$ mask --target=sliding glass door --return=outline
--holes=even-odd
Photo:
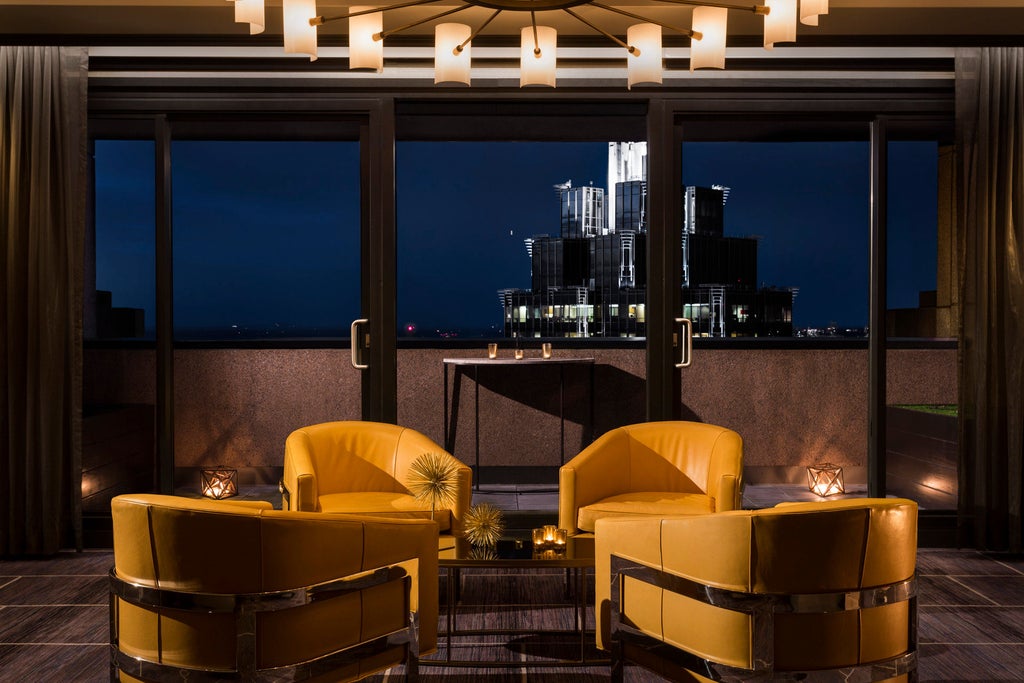
[[[552,114],[553,107],[538,102],[482,108],[477,116],[467,115],[463,106],[422,108],[399,113],[396,150],[397,250],[398,422],[426,433],[476,469],[478,484],[557,482],[557,468],[608,428],[645,419],[649,209],[647,205],[648,168],[643,108],[630,106],[628,116],[615,116],[616,107],[579,106],[577,116]]]

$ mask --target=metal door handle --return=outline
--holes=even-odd
[[[682,325],[682,338],[680,345],[680,361],[674,365],[677,368],[684,368],[690,366],[692,359],[692,320],[685,318],[676,318],[674,323]]]
[[[355,369],[363,370],[368,369],[369,365],[360,363],[359,327],[369,322],[368,319],[358,319],[351,322],[350,335],[351,363]]]

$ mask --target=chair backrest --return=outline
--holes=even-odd
[[[252,616],[255,634],[250,665],[256,669],[296,665],[408,629],[410,609],[419,609],[424,620],[437,622],[437,525],[428,520],[387,520],[270,510],[221,501],[142,494],[116,497],[112,502],[114,561],[112,585],[167,592],[181,602],[240,600],[239,596],[267,594],[292,600],[305,589],[330,584],[340,587],[339,580],[388,567],[372,587],[337,588],[338,597],[291,605],[280,611],[258,608]],[[238,671],[246,662],[237,636],[238,610],[184,610],[137,603],[128,597],[111,599],[112,636],[117,642],[117,652],[141,662],[181,668]],[[419,644],[432,649],[437,633],[429,628]],[[397,651],[393,663],[403,660],[403,652]],[[410,596],[410,582],[416,580],[415,592]]]
[[[733,430],[716,425],[687,421],[659,421],[624,426],[619,428],[628,438],[631,489],[639,491],[674,491],[717,494],[714,488],[724,473],[742,472],[742,438]]]
[[[598,554],[611,556],[610,625],[612,643],[625,622],[639,623],[639,632],[698,657],[697,667],[720,666],[741,670],[800,671],[849,668],[887,661],[896,672],[916,664],[916,582],[917,504],[905,499],[850,499],[838,501],[788,504],[769,509],[647,521],[600,520],[597,529]],[[636,582],[656,586],[657,615],[650,614],[650,605],[630,604],[629,594],[639,595]],[[654,568],[660,579],[633,576],[631,566]]]
[[[371,491],[409,493],[405,483],[408,479],[409,468],[416,458],[428,452],[444,453],[443,449],[429,438],[415,430],[391,424],[366,421],[337,421],[304,427],[293,431],[286,440],[286,460],[291,450],[300,449],[307,452],[316,473],[317,495],[342,492]]]

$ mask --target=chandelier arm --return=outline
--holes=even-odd
[[[382,31],[373,35],[373,40],[382,40],[386,37],[444,17],[468,9],[473,5],[464,5],[434,15],[418,21],[410,23],[400,27],[388,30]]]
[[[657,0],[655,1],[691,6],[706,6],[734,10],[748,11],[755,14],[766,15],[770,14],[770,8],[764,5],[740,5],[700,0]]]
[[[430,4],[439,2],[442,0],[408,0],[410,1],[384,7],[372,8],[340,15],[326,16],[321,15],[310,18],[309,22],[311,26],[317,26],[336,21],[378,12],[385,12],[394,9]]]
[[[640,50],[634,46],[629,45],[613,35],[595,25],[572,10],[568,8],[563,8],[563,11],[603,35],[610,40],[624,48],[631,54],[639,57]]]
[[[486,26],[494,20],[503,10],[495,10],[495,12],[464,41],[455,48],[453,52],[458,53],[462,52],[465,47],[469,43],[486,28]]]
[[[531,10],[530,12],[532,29],[535,47],[534,48],[534,55],[537,56],[541,55],[541,50],[539,44],[538,28],[537,28],[535,12]]]
[[[614,7],[603,4],[592,0],[589,4],[599,8],[648,23],[652,23],[687,36],[693,39],[699,40],[703,38],[702,33],[688,29],[684,29],[636,14]]]

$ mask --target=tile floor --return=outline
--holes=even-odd
[[[88,551],[81,553],[63,553],[51,559],[0,561],[0,682],[101,681],[108,679],[107,572],[113,560],[110,551]],[[963,550],[923,549],[917,554],[920,583],[920,681],[1024,681],[1024,559]],[[559,672],[487,672],[471,670],[448,676],[430,668],[423,670],[426,680],[481,680],[578,681],[607,680],[606,669],[591,667]],[[634,681],[658,680],[637,670],[628,677]]]

